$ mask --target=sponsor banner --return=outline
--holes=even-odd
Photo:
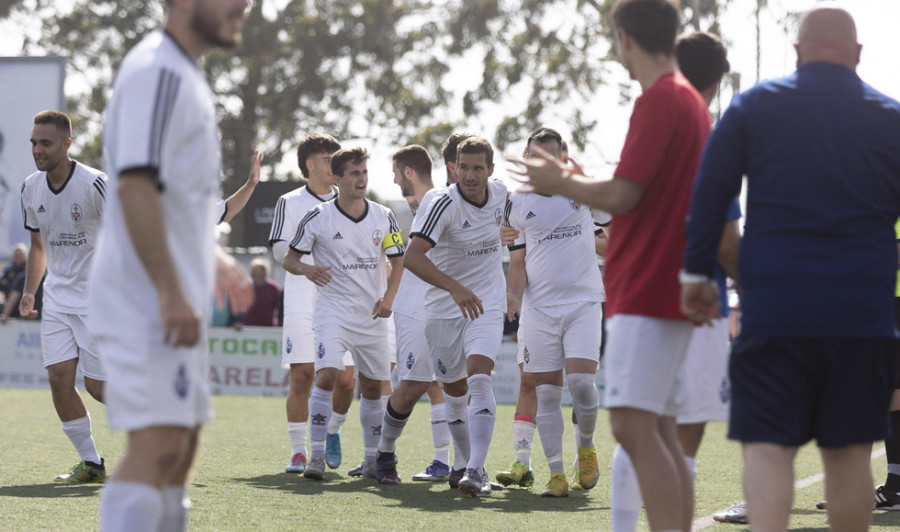
[[[282,328],[246,327],[242,330],[215,327],[209,329],[210,390],[217,395],[286,396],[289,388],[289,372],[281,367]],[[0,356],[0,387],[27,388],[50,388],[42,360],[40,323],[12,320],[0,327],[0,346],[9,346],[4,356]],[[496,400],[501,404],[515,404],[519,387],[519,368],[516,362],[516,343],[505,338],[497,355],[493,381]],[[601,363],[597,379],[602,401],[603,389],[603,368]],[[568,388],[564,387],[563,404],[571,404]],[[83,390],[83,379],[79,372],[77,386]],[[398,384],[394,375],[394,386]]]

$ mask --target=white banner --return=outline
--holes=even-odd
[[[281,367],[281,344],[282,334],[280,328],[247,327],[240,331],[229,328],[209,328],[210,368],[209,376],[212,394],[220,395],[287,396],[289,384],[289,372]],[[6,325],[0,325],[0,346],[7,346],[0,358],[0,387],[31,388],[49,388],[46,372],[43,367],[39,323],[11,319]],[[493,381],[496,402],[503,404],[515,404],[519,386],[519,370],[516,360],[516,344],[505,338],[496,359]],[[596,382],[603,396],[603,368],[601,363]],[[567,387],[564,387],[563,404],[572,404]],[[82,376],[78,375],[78,386],[83,389]]]

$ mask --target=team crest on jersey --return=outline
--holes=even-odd
[[[573,199],[569,199],[569,204],[573,209],[574,210],[579,210],[581,206],[581,203],[576,201]]]
[[[79,204],[76,203],[72,205],[70,212],[72,219],[76,223],[80,222],[82,215],[82,209]]]
[[[415,357],[413,356],[412,352],[409,352],[407,358],[406,362],[406,366],[408,370],[411,370],[413,366],[415,361]]]
[[[495,221],[498,226],[501,225],[502,221],[502,209],[498,207],[495,211]]]
[[[325,349],[324,344],[320,342],[318,346],[317,355],[319,359],[320,359],[324,358],[325,354]]]
[[[291,353],[293,348],[292,343],[289,336],[286,339],[286,344],[285,349],[287,354]]]
[[[186,367],[183,362],[179,367],[173,385],[175,391],[179,398],[183,399],[187,398],[189,381],[187,376]]]
[[[447,369],[442,360],[438,359],[437,365],[438,369],[441,373],[445,375],[447,371]]]
[[[376,229],[373,233],[373,237],[372,235],[373,242],[376,246],[380,245],[383,239],[383,234],[381,230]]]

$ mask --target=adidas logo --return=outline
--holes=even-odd
[[[451,426],[455,426],[460,425],[465,423],[465,421],[460,419],[458,419],[448,422],[448,425]]]
[[[536,216],[532,211],[529,211],[527,215],[526,216],[526,220],[529,219],[530,219]]]
[[[488,409],[486,408],[479,411],[474,414],[476,416],[485,416],[485,415],[489,416],[493,416],[493,413]]]
[[[338,234],[337,232],[333,237],[333,239],[343,239],[343,238],[339,231]]]
[[[465,220],[462,226],[462,228],[470,228],[470,224],[469,224],[468,220]]]
[[[40,213],[46,212],[46,211],[43,205],[40,205],[40,206],[37,212]]]

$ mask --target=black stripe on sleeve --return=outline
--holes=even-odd
[[[525,248],[527,244],[521,244],[517,245],[511,245],[507,246],[508,250],[510,251],[514,251]]]
[[[437,243],[428,236],[422,233],[418,232],[414,232],[410,234],[410,240],[414,237],[418,237],[423,239],[426,240],[433,248],[436,244]]]
[[[422,236],[427,236],[428,240],[434,245],[434,241],[430,238],[430,234],[434,231],[435,226],[442,215],[452,202],[451,198],[445,194],[432,204],[433,206],[430,210],[421,231]]]
[[[148,158],[151,165],[160,166],[163,141],[173,112],[181,80],[179,76],[169,69],[162,69],[157,86],[157,90],[153,107]]]
[[[268,244],[271,248],[276,242],[283,240],[282,236],[286,205],[286,201],[284,197],[280,197],[277,202],[269,237]]]
[[[119,178],[126,178],[140,174],[144,175],[148,174],[154,177],[158,191],[163,192],[164,190],[164,185],[159,178],[159,172],[158,167],[152,166],[142,166],[138,167],[131,167],[123,169],[119,173]]]
[[[93,185],[101,197],[104,202],[106,201],[106,193],[105,188],[102,184],[102,179],[98,178],[94,181]]]
[[[301,253],[307,253],[296,248],[299,244],[303,237],[308,223],[320,213],[320,210],[314,208],[305,215],[298,226],[296,234],[294,238],[290,243],[290,248]]]

